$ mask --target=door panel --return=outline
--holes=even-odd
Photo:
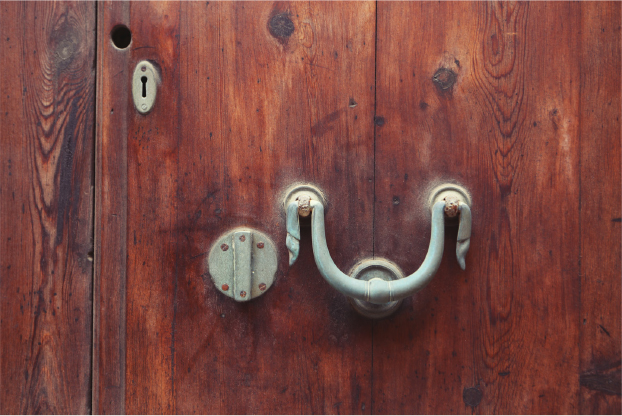
[[[408,3],[382,2],[378,4],[377,101],[376,153],[376,198],[375,255],[395,259],[409,274],[422,262],[429,240],[429,215],[424,202],[431,187],[445,181],[462,184],[472,193],[474,226],[466,272],[460,270],[455,259],[455,229],[445,246],[444,262],[431,285],[407,301],[399,314],[374,328],[374,413],[465,413],[473,410],[485,413],[536,413],[619,412],[620,302],[620,276],[619,205],[603,203],[606,194],[619,202],[620,96],[620,13],[619,4],[521,3]],[[584,380],[587,367],[596,368],[592,385]],[[597,286],[597,278],[584,276],[587,268],[606,279]],[[610,168],[616,179],[604,184]]]
[[[287,187],[298,182],[313,182],[323,189],[329,199],[328,238],[336,263],[347,271],[359,257],[372,255],[373,201],[373,147],[375,3],[214,3],[104,3],[99,34],[103,71],[111,75],[102,78],[100,167],[116,177],[104,180],[127,194],[127,203],[100,194],[97,225],[113,232],[111,241],[102,241],[97,265],[99,301],[126,312],[110,314],[117,321],[103,324],[112,337],[100,333],[96,342],[100,350],[99,373],[107,373],[107,359],[126,372],[119,377],[100,376],[95,392],[99,412],[267,413],[276,411],[291,413],[369,413],[371,397],[371,323],[353,312],[344,300],[319,277],[313,262],[308,232],[304,230],[299,261],[288,271],[282,198]],[[279,249],[279,267],[275,284],[264,296],[241,305],[215,291],[207,270],[207,253],[220,234],[239,226],[253,227],[269,234]],[[160,67],[162,80],[154,110],[144,117],[136,112],[127,91],[135,64],[147,58]],[[110,31],[120,23],[132,29],[132,44],[126,51],[115,50],[108,40]],[[110,266],[120,239],[127,250],[126,269],[109,281]],[[271,22],[276,15],[296,28],[292,34]],[[109,319],[101,310],[100,324]]]
[[[95,88],[94,53],[95,5],[91,3],[7,2],[0,5],[0,230],[0,414],[35,413],[90,413],[93,229],[92,218],[93,190],[94,96]]]

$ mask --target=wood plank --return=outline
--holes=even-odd
[[[184,2],[181,15],[180,86],[181,104],[177,206],[178,249],[175,330],[175,400],[177,413],[370,413],[371,324],[351,310],[345,299],[323,281],[313,261],[308,230],[304,231],[299,262],[288,270],[282,198],[284,190],[295,182],[312,181],[326,192],[331,204],[327,215],[328,243],[337,264],[347,271],[360,257],[372,255],[373,191],[373,135],[375,3],[265,2],[232,3],[215,2],[208,5]],[[211,245],[221,233],[238,226],[251,226],[269,234],[279,249],[279,269],[274,286],[265,295],[246,304],[238,304],[216,292],[207,271],[207,255]]]
[[[180,67],[179,44],[180,4],[175,2],[138,2],[130,4],[129,27],[132,32],[131,53],[126,70],[130,77],[138,63],[143,60],[152,60],[161,71],[162,83],[157,94],[157,103],[147,116],[140,115],[134,108],[131,99],[126,101],[125,115],[128,125],[127,148],[127,206],[126,373],[126,413],[174,413],[174,321],[175,307],[174,300],[177,284],[177,232],[176,227],[178,152],[180,139],[179,110],[181,104],[179,87]],[[129,84],[115,86],[130,90]]]
[[[95,81],[94,54],[95,3],[6,2],[0,6],[0,89],[2,93],[0,100],[0,300],[0,413],[90,413],[92,318],[92,206],[94,94]]]
[[[354,313],[343,298],[322,280],[313,263],[308,232],[303,232],[302,252],[297,264],[288,271],[281,200],[285,189],[294,182],[313,181],[325,190],[334,205],[343,194],[350,196],[329,212],[329,245],[339,266],[346,270],[361,256],[372,255],[373,195],[373,136],[375,3],[131,3],[127,15],[116,3],[106,4],[100,35],[102,48],[109,48],[106,37],[116,23],[127,22],[133,34],[126,65],[112,52],[103,52],[103,71],[114,75],[102,80],[102,141],[99,173],[112,175],[101,191],[102,210],[97,223],[112,228],[100,234],[98,268],[115,256],[113,249],[120,237],[123,219],[106,217],[124,209],[122,195],[112,200],[113,183],[123,192],[123,139],[112,137],[126,128],[107,115],[115,99],[114,115],[127,120],[127,271],[124,284],[122,265],[110,267],[98,277],[99,299],[126,285],[127,325],[123,336],[120,312],[103,311],[98,320],[100,326],[98,407],[108,412],[251,413],[287,412],[298,413],[370,413],[371,324]],[[243,306],[217,293],[209,277],[206,256],[211,244],[226,230],[241,225],[258,228],[272,236],[279,250],[279,270],[275,285],[262,297]],[[128,75],[140,59],[150,59],[162,69],[162,83],[154,110],[141,117],[118,89],[129,88]],[[117,375],[124,360],[117,352],[126,338],[125,391]],[[106,304],[110,309],[122,302],[122,292]],[[125,395],[125,410],[114,401]],[[286,27],[268,23],[276,16]],[[154,33],[154,21],[165,28]]]
[[[112,29],[120,25],[129,25],[129,2],[103,2],[98,5],[97,66],[97,142],[96,153],[95,260],[94,309],[93,409],[96,414],[125,414],[126,290],[127,244],[127,135],[128,130],[127,107],[130,96],[128,88],[118,88],[129,85],[132,70],[129,66],[129,51],[115,48],[111,40]]]
[[[448,231],[443,264],[430,286],[408,301],[397,316],[374,327],[374,413],[575,413],[579,411],[578,361],[580,284],[579,275],[579,128],[579,43],[580,5],[568,3],[380,3],[378,7],[377,97],[376,182],[375,255],[393,259],[409,273],[419,266],[428,247],[429,225],[426,203],[429,188],[442,181],[460,182],[472,192],[474,229],[466,272],[461,272],[455,259],[455,231]]]
[[[99,184],[97,220],[98,226],[97,290],[96,297],[100,306],[96,333],[97,363],[94,390],[94,402],[101,413],[172,413],[174,408],[173,387],[173,301],[176,248],[176,233],[171,227],[175,218],[175,206],[178,130],[177,126],[178,94],[177,83],[179,62],[178,47],[179,3],[151,2],[130,3],[109,2],[101,4],[99,30],[101,67],[98,163]],[[158,92],[157,103],[148,117],[141,115],[134,109],[130,91],[134,68],[141,60],[152,60],[161,71],[165,83]],[[126,25],[132,33],[132,42],[127,49],[116,48],[111,39],[112,30],[120,24]]]
[[[621,135],[620,120],[621,106],[620,53],[621,5],[617,2],[598,2],[581,4],[581,74],[580,115],[581,119],[580,142],[581,168],[581,335],[580,339],[581,359],[580,367],[581,403],[580,412],[588,414],[621,414],[621,408],[621,304],[621,216]]]

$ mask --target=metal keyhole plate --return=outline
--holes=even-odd
[[[382,259],[371,259],[364,260],[356,265],[350,272],[350,276],[356,279],[367,281],[374,279],[381,279],[387,281],[402,279],[404,276],[398,266],[388,260]],[[357,299],[347,298],[356,311],[369,318],[377,319],[386,317],[394,313],[402,304],[402,300],[393,301],[383,304],[375,304]]]
[[[132,84],[132,95],[135,107],[141,114],[146,114],[151,111],[155,103],[157,93],[157,89],[160,82],[159,74],[153,64],[148,61],[140,61],[136,67],[133,75]]]

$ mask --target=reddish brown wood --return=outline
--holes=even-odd
[[[151,59],[161,68],[163,83],[159,90],[157,104],[147,118],[134,110],[131,95],[120,110],[127,121],[127,237],[126,336],[126,413],[171,413],[175,411],[172,380],[174,376],[174,307],[177,273],[176,221],[177,213],[178,152],[180,123],[179,112],[181,104],[179,86],[180,69],[179,42],[179,3],[172,2],[130,3],[129,26],[132,32],[131,50],[124,52],[128,55],[127,82],[111,85],[111,93],[121,88],[129,91],[131,76],[136,65],[143,59]]]
[[[95,261],[93,348],[93,411],[97,414],[125,414],[126,292],[127,240],[127,142],[128,122],[126,108],[131,97],[128,88],[119,88],[118,85],[128,85],[133,70],[129,66],[128,52],[116,48],[111,44],[110,33],[113,28],[120,25],[129,25],[129,3],[102,3],[98,5],[97,80],[97,146],[96,150]]]
[[[129,75],[138,61],[151,58],[162,70],[162,83],[153,112],[143,117],[133,109],[130,97],[114,112],[127,120],[126,342],[125,393],[119,387],[103,400],[106,384],[99,384],[97,404],[101,412],[118,411],[118,395],[125,395],[125,412],[236,413],[370,413],[371,324],[351,311],[344,298],[324,283],[313,263],[308,232],[304,234],[299,262],[288,271],[282,199],[285,188],[296,182],[312,181],[324,189],[331,201],[327,219],[329,244],[337,264],[347,271],[360,257],[372,255],[373,197],[373,139],[375,8],[374,3],[214,3],[131,3],[127,19],[117,4],[105,4],[99,36],[106,40],[114,24],[127,21],[134,37],[123,68],[112,68],[120,62],[111,52],[103,52],[102,69],[118,76],[102,84],[103,144],[98,157],[102,167],[122,158],[110,152],[124,152],[110,132],[121,132],[106,115],[112,99],[118,100],[118,89],[129,89]],[[207,252],[217,237],[228,229],[244,225],[267,231],[279,248],[279,270],[275,285],[262,297],[242,306],[216,292],[207,272]],[[117,373],[124,360],[113,351],[124,343],[116,311],[107,330],[113,337],[99,336],[99,381],[110,384],[103,372]],[[117,221],[111,231],[101,235],[101,266],[117,259],[113,251],[123,225]],[[123,271],[109,267],[111,285],[105,289],[106,273],[99,274],[96,298],[102,299],[124,284]],[[101,227],[109,223],[103,212],[113,213],[124,204],[107,199],[102,188]],[[123,168],[110,169],[110,183],[124,184]],[[293,23],[294,31],[268,23],[276,15]],[[109,301],[110,308],[122,301],[122,294]],[[103,308],[98,325],[105,326]],[[101,48],[112,48],[102,40]],[[103,363],[117,366],[108,370]]]
[[[581,51],[577,58],[581,64],[580,123],[581,193],[580,219],[581,235],[581,320],[580,367],[581,401],[580,412],[590,414],[621,414],[621,306],[621,216],[621,130],[620,126],[621,8],[619,2],[581,4]]]
[[[424,208],[429,187],[444,180],[462,183],[473,193],[474,232],[466,272],[460,271],[454,258],[455,242],[447,243],[444,262],[432,284],[406,304],[400,314],[374,330],[374,412],[387,413],[574,413],[587,410],[580,402],[579,343],[585,345],[581,311],[606,298],[607,323],[619,331],[619,262],[619,234],[608,242],[615,247],[595,246],[609,262],[591,259],[592,273],[603,274],[615,295],[597,294],[596,287],[582,293],[580,255],[585,262],[585,242],[602,237],[596,228],[585,228],[586,214],[580,210],[586,163],[596,172],[589,193],[620,188],[619,123],[612,115],[620,113],[618,74],[608,84],[585,83],[593,73],[585,63],[619,69],[619,32],[598,38],[577,28],[606,25],[611,32],[620,28],[619,12],[590,17],[594,6],[565,3],[380,3],[378,10],[377,114],[384,122],[376,128],[376,254],[394,259],[410,273],[420,264],[427,248],[430,224]],[[612,140],[594,150],[583,142],[584,132],[593,132],[596,123]],[[611,105],[585,124],[585,108],[607,105],[601,97],[610,97]],[[619,193],[614,193],[606,215],[610,222],[619,210]],[[609,359],[619,358],[620,337],[612,338]],[[616,166],[606,188],[602,186],[606,166]],[[599,410],[615,409],[616,396]],[[604,164],[601,158],[605,150],[610,152]],[[603,222],[600,229],[617,225]]]
[[[307,234],[299,262],[288,271],[282,208],[283,191],[294,182],[313,181],[325,191],[333,203],[328,220],[330,244],[337,261],[346,271],[360,255],[371,255],[372,243],[373,152],[374,4],[214,3],[207,7],[186,3],[182,15],[181,90],[184,94],[181,122],[178,223],[180,252],[176,320],[176,408],[178,412],[259,413],[369,413],[370,394],[371,325],[355,315],[343,299],[322,280],[313,263]],[[247,305],[239,305],[215,292],[206,270],[206,253],[215,237],[230,228],[245,225],[267,231],[280,249],[279,279],[269,293]],[[295,30],[290,34],[270,22],[277,15],[292,22]],[[205,335],[199,335],[197,328],[205,328]],[[352,99],[358,106],[350,108]]]
[[[0,109],[0,300],[0,413],[90,413],[92,318],[92,205],[94,93],[95,80],[94,53],[95,4],[91,3],[6,3],[0,5]]]

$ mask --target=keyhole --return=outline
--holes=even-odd
[[[145,98],[146,98],[147,94],[147,83],[148,79],[146,76],[142,76],[141,78],[142,86],[142,97]]]

